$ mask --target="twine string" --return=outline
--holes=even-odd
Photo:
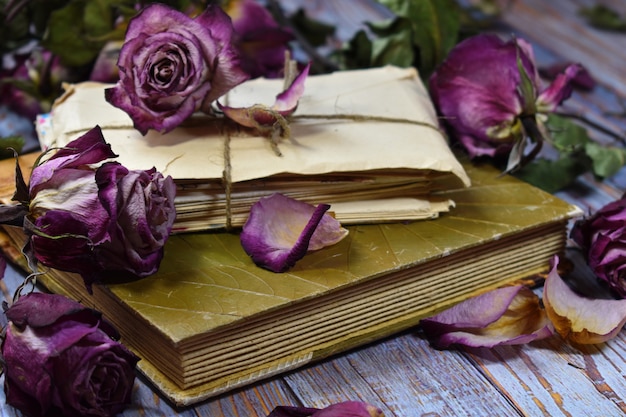
[[[291,130],[288,122],[292,120],[301,120],[305,119],[318,120],[345,120],[359,122],[377,122],[407,124],[430,128],[439,133],[443,133],[440,128],[430,123],[410,119],[379,116],[352,114],[331,114],[327,115],[317,114],[302,114],[285,117],[273,110],[261,105],[257,105],[252,107],[257,109],[262,106],[264,111],[268,112],[277,119],[273,126],[268,127],[260,125],[257,128],[258,131],[265,134],[268,138],[274,154],[279,157],[283,156],[278,147],[278,143],[280,139],[289,139]],[[226,216],[225,227],[227,231],[233,231],[232,220],[232,190],[233,186],[232,179],[231,146],[233,125],[238,126],[237,124],[224,117],[223,129],[224,145],[224,161],[223,180],[225,195],[225,208]]]

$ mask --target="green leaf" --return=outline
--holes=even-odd
[[[378,2],[387,7],[398,16],[406,18],[411,24],[413,34],[412,38],[413,46],[419,50],[418,61],[417,65],[423,77],[427,77],[434,69],[447,55],[450,49],[457,43],[460,26],[460,8],[456,1],[452,0],[378,0]]]
[[[585,147],[585,151],[592,161],[592,169],[594,174],[599,177],[604,178],[610,177],[618,172],[626,163],[626,150],[616,147],[611,147],[603,146],[595,142],[588,142]]]
[[[514,176],[535,186],[549,193],[553,193],[562,189],[571,184],[580,175],[589,170],[591,163],[587,156],[583,153],[563,155],[558,160],[536,159],[513,174]]]
[[[326,42],[328,37],[333,35],[335,31],[335,27],[313,19],[309,18],[303,10],[299,9],[290,19],[291,22],[306,39],[311,45],[315,47],[324,45]]]
[[[19,153],[22,149],[25,144],[25,139],[21,136],[10,136],[8,137],[0,137],[0,159],[6,159],[14,156],[13,150]]]
[[[359,30],[349,41],[345,43],[337,54],[339,65],[342,70],[353,69],[368,68],[372,66],[371,62],[372,52],[372,42],[369,38],[364,30]]]
[[[551,135],[551,142],[556,149],[561,152],[572,152],[582,150],[591,140],[586,129],[575,123],[569,119],[551,114],[548,118],[546,125]]]
[[[579,9],[579,14],[585,17],[590,25],[599,29],[615,31],[626,31],[626,21],[613,9],[603,5],[595,5],[592,7],[584,7]]]
[[[387,65],[395,65],[401,67],[408,67],[413,65],[415,56],[412,45],[412,34],[411,23],[406,19],[400,18],[368,24],[371,30],[378,36],[372,43],[371,58],[371,66],[377,67]]]
[[[93,61],[110,36],[114,31],[114,22],[112,8],[120,1],[112,0],[71,0],[66,6],[52,12],[49,20],[47,36],[42,40],[45,47],[60,57],[64,64],[71,66],[82,66]]]

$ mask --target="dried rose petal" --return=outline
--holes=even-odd
[[[548,337],[553,335],[553,330],[544,310],[540,308],[538,296],[526,287],[518,285],[500,288],[466,300],[439,314],[422,320],[421,325],[433,345],[439,348],[446,348],[453,344],[457,344],[476,347],[492,347],[498,345],[522,344]]]
[[[381,409],[368,403],[357,401],[346,401],[339,403],[333,404],[323,409],[302,407],[280,406],[276,407],[267,417],[385,417]]]
[[[335,218],[324,213],[329,209],[329,205],[321,204],[316,207],[277,193],[268,197],[264,197],[252,206],[249,217],[244,226],[240,236],[241,242],[244,249],[257,265],[275,272],[284,272],[290,268],[309,251],[313,251],[335,244],[344,238],[348,233]]]
[[[280,116],[287,116],[291,114],[296,110],[299,100],[304,92],[305,82],[309,72],[310,64],[308,64],[293,81],[288,88],[276,96],[275,103],[270,107],[262,105],[253,105],[249,107],[236,108],[222,105],[218,102],[218,107],[224,112],[225,116],[234,121],[240,125],[252,128],[255,128],[263,132],[274,127]]]
[[[572,290],[563,280],[558,273],[557,268],[560,259],[555,255],[552,268],[545,282],[543,298],[547,314],[559,334],[564,338],[578,344],[594,344],[604,342],[614,337],[626,323],[626,300],[592,299],[581,296]]]
[[[594,89],[596,85],[596,82],[587,69],[581,66],[579,72],[572,80],[572,87],[585,91],[590,91]],[[566,70],[572,64],[569,62],[558,62],[545,68],[544,67],[539,69],[539,73],[543,76],[551,80],[553,80]]]

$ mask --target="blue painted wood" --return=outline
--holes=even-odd
[[[416,329],[209,401],[187,409],[176,409],[154,392],[144,379],[138,378],[132,403],[123,416],[264,416],[277,405],[300,405],[319,407],[346,400],[363,400],[379,405],[388,417],[436,416],[620,416],[626,414],[626,335],[623,331],[613,340],[601,345],[573,347],[557,337],[523,346],[443,351],[433,350]],[[501,19],[512,31],[535,43],[538,61],[543,65],[563,60],[582,61],[601,85],[591,93],[575,93],[567,107],[617,131],[626,131],[626,118],[613,116],[608,113],[623,110],[620,103],[626,102],[626,35],[603,32],[589,27],[577,13],[578,7],[593,5],[596,0],[513,0]],[[320,0],[283,0],[286,9],[292,10],[301,3],[337,24],[342,21],[340,35],[344,37],[370,16],[378,16],[381,9],[371,6],[371,0],[346,0],[331,2]],[[620,196],[626,189],[626,169],[601,184],[589,175],[584,176],[573,186],[557,194],[590,212]],[[0,392],[0,416],[21,416],[5,404],[4,393]],[[11,291],[23,276],[11,269],[5,279]],[[626,14],[626,3],[618,0],[602,2]],[[594,137],[609,142],[613,140],[597,132]]]

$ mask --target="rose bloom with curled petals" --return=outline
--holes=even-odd
[[[108,102],[129,114],[136,128],[144,135],[151,129],[163,132],[171,131],[196,111],[211,113],[211,103],[249,77],[240,67],[237,52],[232,44],[233,28],[230,18],[216,5],[209,5],[201,14],[194,18],[162,4],[153,4],[143,9],[129,23],[118,61],[120,81],[113,87],[105,90],[105,97]]]
[[[463,145],[470,157],[511,155],[513,149],[522,147],[527,137],[539,145],[543,139],[542,120],[545,115],[555,111],[558,106],[572,94],[572,81],[583,67],[577,64],[568,65],[547,88],[541,89],[532,46],[521,38],[505,40],[493,34],[481,34],[466,39],[455,46],[429,79],[429,89],[434,103],[452,137]]]
[[[104,139],[100,128],[96,127],[81,137],[71,142],[33,170],[29,187],[30,200],[25,221],[26,230],[30,237],[31,251],[39,262],[47,266],[81,274],[88,288],[95,281],[105,278],[110,272],[125,272],[140,277],[151,275],[157,271],[163,256],[163,247],[170,233],[175,217],[174,199],[176,190],[172,177],[165,177],[154,169],[146,170],[130,170],[110,160],[116,156]]]
[[[116,340],[118,334],[107,322],[103,321],[99,313],[60,295],[33,293],[21,297],[5,312],[9,322],[2,345],[2,353],[6,402],[29,416],[58,416],[104,417],[118,414],[130,403],[135,376],[135,366],[139,359]]]
[[[598,278],[604,281],[623,298],[626,298],[626,195],[621,198],[606,205],[589,217],[577,221],[572,229],[571,237],[583,250],[588,264]]]

